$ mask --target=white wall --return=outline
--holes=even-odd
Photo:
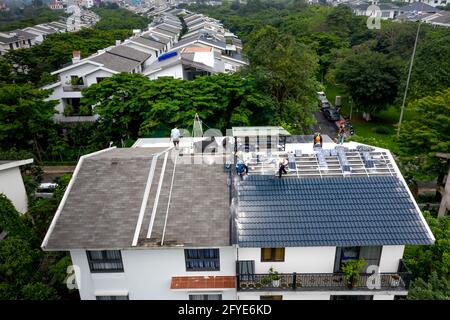
[[[209,290],[202,289],[196,290],[174,290],[170,289],[171,278],[174,276],[197,276],[208,275],[235,276],[235,249],[231,247],[220,248],[220,271],[194,272],[187,272],[185,268],[185,262],[184,249],[180,248],[121,250],[124,268],[124,273],[90,273],[85,250],[71,250],[72,264],[80,266],[81,274],[77,274],[81,286],[80,293],[81,299],[91,300],[95,298],[95,291],[100,291],[104,293],[118,291],[124,292],[128,291],[129,299],[162,299],[166,300],[175,299],[188,299],[188,294],[198,292],[204,293],[208,291],[215,293],[220,290],[223,299],[236,299],[236,290],[232,289],[218,290],[219,289]]]
[[[183,69],[181,63],[179,64],[159,71],[152,74],[148,76],[150,80],[154,80],[160,77],[166,76],[170,76],[176,79],[182,79],[184,78],[184,74]]]
[[[396,295],[374,295],[373,300],[393,300],[395,296]]]
[[[110,72],[103,70],[100,69],[92,73],[91,73],[85,77],[85,85],[90,86],[97,83],[97,78],[102,78],[111,77],[113,74]]]
[[[255,260],[255,273],[268,273],[269,268],[272,267],[277,271],[281,273],[290,273],[294,272],[301,273],[333,273],[335,255],[335,247],[287,247],[285,250],[285,262],[261,262],[261,248],[238,248],[238,256],[239,260]]]
[[[285,292],[274,291],[270,291],[266,292],[262,291],[253,292],[252,293],[244,292],[245,293],[238,292],[238,300],[260,300],[260,296],[282,295],[282,300],[330,300],[330,293],[326,293],[304,292],[291,292],[283,291]]]
[[[27,211],[27,207],[28,201],[26,192],[19,167],[9,168],[11,169],[0,170],[0,193],[4,194],[11,201],[15,207],[18,212],[24,213]]]
[[[398,271],[399,263],[400,259],[402,259],[404,250],[404,246],[402,245],[400,246],[383,246],[380,261],[380,272],[396,272]]]

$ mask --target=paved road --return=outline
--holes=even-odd
[[[317,122],[314,128],[315,132],[320,132],[327,135],[332,139],[336,138],[338,129],[334,122],[327,120],[321,112],[314,112]]]

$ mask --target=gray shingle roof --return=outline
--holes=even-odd
[[[374,177],[279,179],[266,176],[250,176],[238,183],[238,205],[236,214],[238,218],[237,236],[239,247],[281,247],[304,246],[353,246],[378,245],[431,244],[432,240],[415,207],[413,202],[404,186],[397,177],[389,176]]]
[[[154,155],[167,148],[128,148],[126,149],[113,149],[84,159],[59,216],[48,236],[48,240],[44,248],[48,250],[91,249],[119,249],[132,247],[133,238],[137,225],[145,188]],[[227,176],[220,164],[207,165],[203,164],[195,165],[189,155],[179,157],[175,170],[175,174],[165,232],[165,245],[180,244],[198,246],[223,246],[230,245],[230,230],[229,199],[227,181]],[[164,229],[174,164],[169,156],[164,173],[158,203],[156,207],[154,222],[150,239],[146,239],[162,171],[164,155],[160,155],[156,162],[156,169],[150,187],[148,200],[139,234],[138,246],[159,246]],[[185,165],[182,160],[190,160]]]
[[[143,44],[144,45],[149,46],[149,47],[161,50],[164,50],[165,45],[159,42],[151,40],[147,38],[141,37],[136,37],[138,38],[133,38],[132,41]]]
[[[421,2],[415,2],[399,8],[399,11],[402,12],[410,12],[414,11],[423,12],[439,12],[440,10],[429,5],[425,3]]]
[[[113,47],[112,49],[108,50],[108,52],[125,58],[130,59],[137,61],[141,63],[148,59],[151,55],[145,52],[140,51],[124,45],[120,45],[120,46]]]

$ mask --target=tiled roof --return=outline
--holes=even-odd
[[[162,43],[155,41],[149,39],[144,37],[136,37],[138,38],[133,38],[132,41],[148,46],[155,49],[164,50],[165,45]]]
[[[143,62],[148,59],[151,55],[145,52],[140,51],[124,45],[119,45],[121,46],[116,46],[109,50],[107,51],[110,53],[129,59],[137,61],[142,63]]]
[[[297,178],[281,179],[264,176],[251,176],[237,184],[238,193],[237,226],[238,245],[242,247],[281,247],[304,246],[343,246],[429,244],[433,242],[406,188],[396,176],[385,176],[324,178]]]
[[[236,288],[236,280],[235,276],[182,276],[178,277],[172,277],[171,284],[171,289],[225,289],[229,288],[232,289]]]

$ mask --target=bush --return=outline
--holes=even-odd
[[[372,131],[378,134],[390,134],[390,132],[389,128],[388,128],[384,126],[378,126],[373,128],[372,127]]]

